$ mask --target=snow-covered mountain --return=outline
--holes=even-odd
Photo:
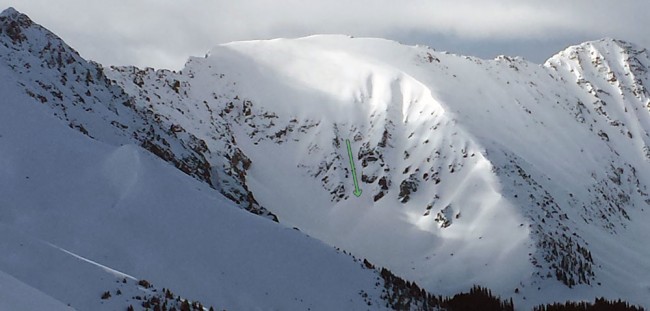
[[[15,243],[30,245],[23,258],[38,253],[62,257],[62,265],[87,258],[95,274],[74,271],[88,280],[118,271],[177,288],[182,295],[227,307],[250,307],[350,309],[382,304],[381,277],[348,257],[284,225],[387,268],[433,293],[451,295],[479,284],[525,308],[546,302],[608,297],[650,307],[649,227],[650,115],[650,55],[646,49],[614,39],[605,39],[567,48],[540,65],[504,56],[487,61],[384,40],[331,35],[234,43],[217,46],[204,57],[191,57],[181,71],[110,67],[86,61],[60,39],[11,8],[0,15],[0,56],[2,64],[3,98],[7,99],[0,142],[4,170],[0,207],[10,215],[2,221],[7,250],[20,249]],[[42,281],[32,269],[52,270],[45,262],[2,262],[0,279],[15,280],[64,304],[72,302],[83,309],[91,304],[56,286],[59,275]],[[350,139],[362,194],[355,197],[345,140]],[[227,207],[236,206],[275,220],[281,225]],[[97,291],[116,280],[103,276],[109,283],[94,282]],[[156,156],[178,168],[160,164]],[[49,182],[30,184],[36,177]],[[320,304],[330,296],[332,305]]]
[[[153,105],[153,109],[208,143],[225,127],[251,162],[245,181],[261,205],[277,215],[283,223],[295,226],[313,236],[384,265],[431,290],[450,294],[479,283],[527,304],[556,299],[587,298],[599,295],[624,298],[648,305],[650,264],[645,260],[650,250],[641,240],[650,235],[644,225],[649,216],[645,209],[648,204],[649,116],[647,50],[610,38],[566,49],[542,66],[504,56],[490,61],[438,52],[426,47],[410,47],[386,40],[349,38],[342,36],[316,36],[301,39],[241,42],[216,47],[204,58],[191,58],[180,73],[117,67],[106,74],[134,96],[136,106]],[[353,190],[344,139],[351,139],[358,164],[363,193],[359,199],[352,195]]]
[[[18,81],[27,94],[49,107],[53,114],[92,138],[115,144],[135,143],[150,151],[184,172],[215,187],[219,186],[222,193],[254,213],[276,217],[259,206],[243,181],[248,160],[234,144],[227,140],[232,137],[223,137],[224,144],[212,155],[204,142],[187,132],[177,124],[168,124],[160,114],[145,107],[135,107],[131,98],[119,87],[109,82],[100,64],[86,61],[56,36],[13,9],[3,12],[3,52],[0,56],[14,72]]]
[[[157,303],[183,310],[179,296],[222,310],[274,309],[279,310],[348,310],[383,309],[394,304],[389,297],[410,296],[403,290],[416,288],[411,284],[399,288],[372,266],[302,233],[237,208],[237,175],[230,188],[218,187],[222,191],[234,191],[225,196],[215,190],[216,182],[225,183],[228,178],[209,175],[223,172],[214,168],[205,143],[178,127],[169,127],[154,115],[136,107],[125,93],[106,79],[100,66],[85,61],[59,39],[18,12],[8,9],[0,15],[0,161],[0,310],[126,310],[130,304],[139,310],[150,310]],[[411,306],[423,305],[427,295],[411,298]],[[256,214],[263,209],[248,209]],[[232,153],[221,150],[224,157]]]

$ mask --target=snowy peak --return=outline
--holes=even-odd
[[[27,16],[19,12],[12,7],[9,7],[1,12],[0,13],[0,17],[9,17],[17,15],[22,15]]]
[[[3,41],[10,40],[12,44],[19,45],[28,39],[28,33],[25,32],[35,24],[29,18],[29,17],[19,12],[12,8],[9,8],[0,13],[0,33],[2,36]],[[6,46],[8,44],[3,42]]]
[[[633,55],[646,54],[647,58],[647,49],[639,46],[633,43],[622,40],[610,38],[604,38],[599,40],[589,41],[576,45],[570,46],[553,56],[549,60],[559,57],[575,58],[577,53],[581,53],[586,52],[595,57],[593,58],[600,57],[601,58],[606,54],[611,62],[615,54],[621,54]]]
[[[641,100],[650,96],[647,87],[649,78],[648,71],[650,64],[650,55],[647,49],[625,41],[607,38],[596,41],[592,41],[569,47],[546,61],[545,66],[556,69],[560,68],[569,69],[575,75],[579,82],[587,82],[596,83],[596,81],[581,81],[596,74],[610,84],[619,87],[622,96],[625,91],[631,91],[633,96]]]
[[[597,67],[602,66],[619,69],[625,74],[630,73],[636,75],[646,75],[650,64],[650,56],[647,49],[625,41],[608,38],[599,40],[586,42],[579,45],[571,46],[552,57],[546,62],[547,66],[562,60],[567,61],[578,61],[582,67],[595,66]],[[608,78],[613,79],[613,77]]]
[[[28,16],[17,11],[10,7],[1,13],[0,18],[0,41],[5,47],[17,50],[26,51],[34,55],[44,59],[49,67],[62,67],[68,64],[83,61],[77,52],[66,44],[58,37],[46,29],[32,21]]]
[[[2,23],[3,29],[4,31],[6,26],[11,26],[11,33],[19,34],[21,29],[19,28],[25,28],[34,25],[30,18],[26,15],[19,12],[12,7],[9,7],[0,13],[0,23]]]
[[[569,108],[575,112],[576,120],[582,123],[590,124],[589,127],[592,131],[595,123],[601,123],[606,126],[598,134],[608,142],[613,129],[620,134],[627,137],[645,159],[650,160],[649,146],[650,142],[648,134],[650,123],[650,93],[648,89],[650,82],[650,55],[646,49],[624,41],[611,39],[603,39],[570,47],[550,59],[545,63],[546,67],[557,73],[561,81],[567,82],[567,87],[576,87],[587,93],[586,97],[581,98],[574,107]],[[618,149],[619,138],[607,143]]]
[[[103,67],[96,63],[87,61],[58,37],[20,13],[8,11],[7,17],[3,18],[0,36],[0,59],[15,73],[17,86],[36,101],[46,105],[52,113],[72,127],[92,138],[115,144],[136,143],[174,166],[183,172],[210,185],[254,213],[275,217],[258,204],[243,182],[237,179],[243,175],[240,165],[246,166],[247,160],[235,147],[229,147],[233,154],[219,166],[209,161],[212,157],[206,143],[187,131],[182,126],[170,122],[152,109],[148,104],[136,105],[136,101],[119,86],[108,78]],[[168,87],[174,87],[174,81],[169,81]]]

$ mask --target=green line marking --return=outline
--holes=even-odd
[[[349,159],[351,169],[353,177],[354,185],[355,189],[353,193],[356,197],[360,197],[362,192],[360,188],[359,187],[356,172],[351,145],[349,139],[346,139],[346,142]]]

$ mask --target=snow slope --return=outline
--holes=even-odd
[[[151,291],[135,285],[135,279],[146,279],[161,287],[171,288],[181,296],[227,310],[293,310],[300,309],[323,310],[342,310],[367,309],[369,300],[379,309],[381,285],[377,271],[363,268],[361,263],[304,234],[243,211],[207,184],[189,176],[136,145],[130,144],[117,145],[91,138],[68,126],[67,122],[53,116],[50,109],[26,93],[13,69],[3,61],[0,65],[0,198],[0,254],[0,308],[28,310],[120,310],[139,303],[134,297]],[[99,299],[104,291],[111,291],[115,295],[108,300]],[[115,297],[116,289],[121,289],[122,295]]]
[[[114,67],[106,74],[134,96],[135,105],[151,105],[171,122],[179,124],[211,146],[214,134],[225,128],[251,162],[245,181],[261,205],[278,215],[281,222],[301,228],[306,233],[383,265],[437,293],[452,294],[476,284],[485,285],[524,306],[565,299],[590,299],[597,295],[649,305],[650,288],[645,277],[650,271],[646,258],[650,251],[642,239],[650,234],[644,225],[648,219],[648,137],[648,50],[608,38],[569,48],[542,65],[503,56],[491,61],[434,51],[428,47],[406,46],[387,40],[328,35],[296,39],[238,42],[215,47],[205,58],[192,57],[180,73]],[[344,140],[351,139],[363,190],[361,198],[354,197]],[[181,81],[173,96],[160,78]]]

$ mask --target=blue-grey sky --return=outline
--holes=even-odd
[[[611,37],[630,41],[650,48],[650,0],[586,0],[560,1],[499,0],[495,1],[471,0],[443,1],[433,0],[201,0],[0,0],[1,9],[12,6],[59,35],[85,57],[107,65],[132,65],[176,69],[180,69],[188,56],[202,56],[214,45],[231,41],[305,36],[313,34],[338,33],[356,36],[382,37],[408,44],[424,44],[439,50],[488,58],[501,54],[522,56],[538,64],[566,46],[604,37]]]

